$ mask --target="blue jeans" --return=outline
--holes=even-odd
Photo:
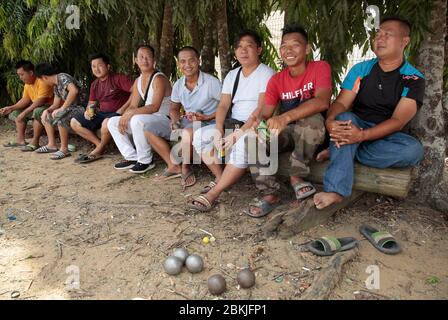
[[[378,140],[361,142],[357,144],[345,145],[340,148],[336,147],[334,142],[330,142],[330,164],[325,173],[324,178],[324,192],[334,192],[344,197],[349,197],[352,192],[352,188],[354,177],[354,159],[362,164],[370,167],[381,168],[416,166],[423,158],[424,152],[423,147],[419,141],[409,135],[399,132],[397,132]],[[375,127],[374,123],[364,121],[352,112],[346,112],[337,116],[335,120],[344,121],[352,120],[352,124],[364,129]]]

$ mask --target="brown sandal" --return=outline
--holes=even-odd
[[[193,186],[197,183],[196,178],[193,171],[191,170],[186,174],[182,174],[181,177],[181,184],[184,192],[187,187],[189,187]],[[191,177],[192,177],[191,182],[187,184],[186,181]]]
[[[195,197],[187,204],[189,208],[199,211],[203,212],[207,212],[211,210],[215,206],[216,202],[211,203],[205,196],[201,195]]]
[[[217,185],[218,184],[214,181],[211,181],[209,184],[202,189],[201,194],[205,194],[207,193]]]

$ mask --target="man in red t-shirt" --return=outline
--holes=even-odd
[[[282,71],[271,78],[266,90],[264,107],[262,111],[262,118],[267,119],[267,125],[271,135],[278,135],[278,152],[292,150],[290,161],[290,182],[294,190],[296,198],[300,200],[307,198],[316,192],[315,186],[304,180],[310,173],[309,164],[318,146],[324,141],[325,133],[324,117],[320,114],[328,109],[332,92],[331,69],[329,64],[324,61],[306,61],[307,56],[311,51],[306,31],[298,25],[288,25],[283,30],[280,52],[281,58],[287,67]],[[263,169],[269,166],[258,163],[250,166],[251,173],[258,190],[262,193],[262,198],[255,201],[249,208],[249,215],[253,217],[260,217],[269,213],[279,205],[280,201],[279,191],[280,187],[274,175],[263,175]],[[273,116],[278,104],[280,105],[280,115]]]
[[[90,89],[89,106],[96,104],[100,106],[93,116],[87,110],[84,114],[76,117],[71,120],[71,127],[80,136],[94,144],[96,148],[88,154],[82,155],[75,161],[79,163],[88,163],[100,159],[106,146],[112,138],[107,128],[107,119],[116,116],[120,116],[126,109],[129,105],[130,95],[132,91],[133,82],[125,75],[111,72],[111,66],[107,57],[101,53],[90,56],[89,60],[91,65],[92,71],[96,78],[92,83]],[[101,140],[96,135],[96,131],[101,129]]]

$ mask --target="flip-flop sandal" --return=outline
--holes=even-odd
[[[272,204],[265,200],[266,199],[261,199],[255,198],[249,205],[249,210],[245,213],[249,216],[255,218],[260,218],[265,216],[272,212],[275,209],[280,206],[280,201],[277,202]],[[255,207],[260,209],[260,212],[257,214],[251,213],[251,207]]]
[[[315,194],[317,190],[316,189],[310,182],[305,182],[301,183],[298,183],[292,186],[295,192],[296,199],[300,201],[301,200],[303,200]],[[307,187],[312,189],[310,191],[303,193],[300,196],[298,192]]]
[[[12,141],[10,141],[2,146],[10,148],[20,147],[23,147],[27,145],[26,141],[24,144],[20,144],[16,142]]]
[[[48,148],[47,146],[43,146],[35,150],[36,153],[54,153],[58,151],[58,149],[52,148]]]
[[[84,155],[84,157],[79,159],[78,163],[80,164],[84,164],[96,161],[103,158],[103,155],[98,155],[90,154],[88,155]]]
[[[190,200],[187,204],[189,208],[199,211],[203,212],[207,212],[213,209],[216,204],[216,201],[212,203],[204,196],[203,195],[199,195]]]
[[[359,232],[377,249],[383,253],[392,255],[401,252],[401,247],[395,239],[389,232],[385,231],[380,231],[374,228],[367,225],[361,225],[359,228]]]
[[[208,185],[203,188],[200,193],[202,194],[206,194],[207,193],[218,184],[214,181],[211,181]]]
[[[193,171],[192,170],[185,174],[186,175],[182,174],[181,177],[181,184],[184,192],[187,187],[190,187],[196,184],[196,178]],[[191,182],[187,184],[186,181],[191,177],[192,177]]]
[[[355,238],[351,237],[337,238],[335,237],[325,236],[310,242],[307,246],[307,249],[314,254],[318,256],[330,256],[335,254],[335,253],[352,249],[357,246],[358,242]]]
[[[161,175],[154,178],[154,180],[158,182],[162,182],[177,178],[181,177],[181,173],[178,173],[168,172],[166,169]]]
[[[31,152],[36,151],[36,150],[38,147],[34,145],[30,144],[25,145],[27,146],[23,146],[20,150],[23,152]]]
[[[66,158],[66,157],[70,157],[71,155],[70,153],[66,153],[59,151],[55,152],[50,158],[52,160],[60,160]]]
[[[86,160],[88,155],[89,154],[79,154],[79,156],[73,161],[76,163],[78,163],[82,160]]]

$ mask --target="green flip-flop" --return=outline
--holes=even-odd
[[[333,255],[338,252],[345,251],[352,249],[357,246],[358,242],[355,238],[351,237],[338,238],[330,236],[325,236],[310,242],[307,246],[307,249],[314,254],[320,256],[329,256]]]
[[[401,247],[394,237],[390,233],[386,231],[380,231],[374,228],[367,225],[361,225],[359,228],[359,232],[377,249],[383,253],[392,255],[401,252]]]
[[[33,151],[37,150],[38,146],[36,146],[32,144],[28,144],[24,146],[19,149],[23,152],[35,152]]]
[[[22,144],[18,143],[14,141],[10,141],[2,146],[12,148],[19,147],[23,147],[27,145],[26,141],[24,144]]]

